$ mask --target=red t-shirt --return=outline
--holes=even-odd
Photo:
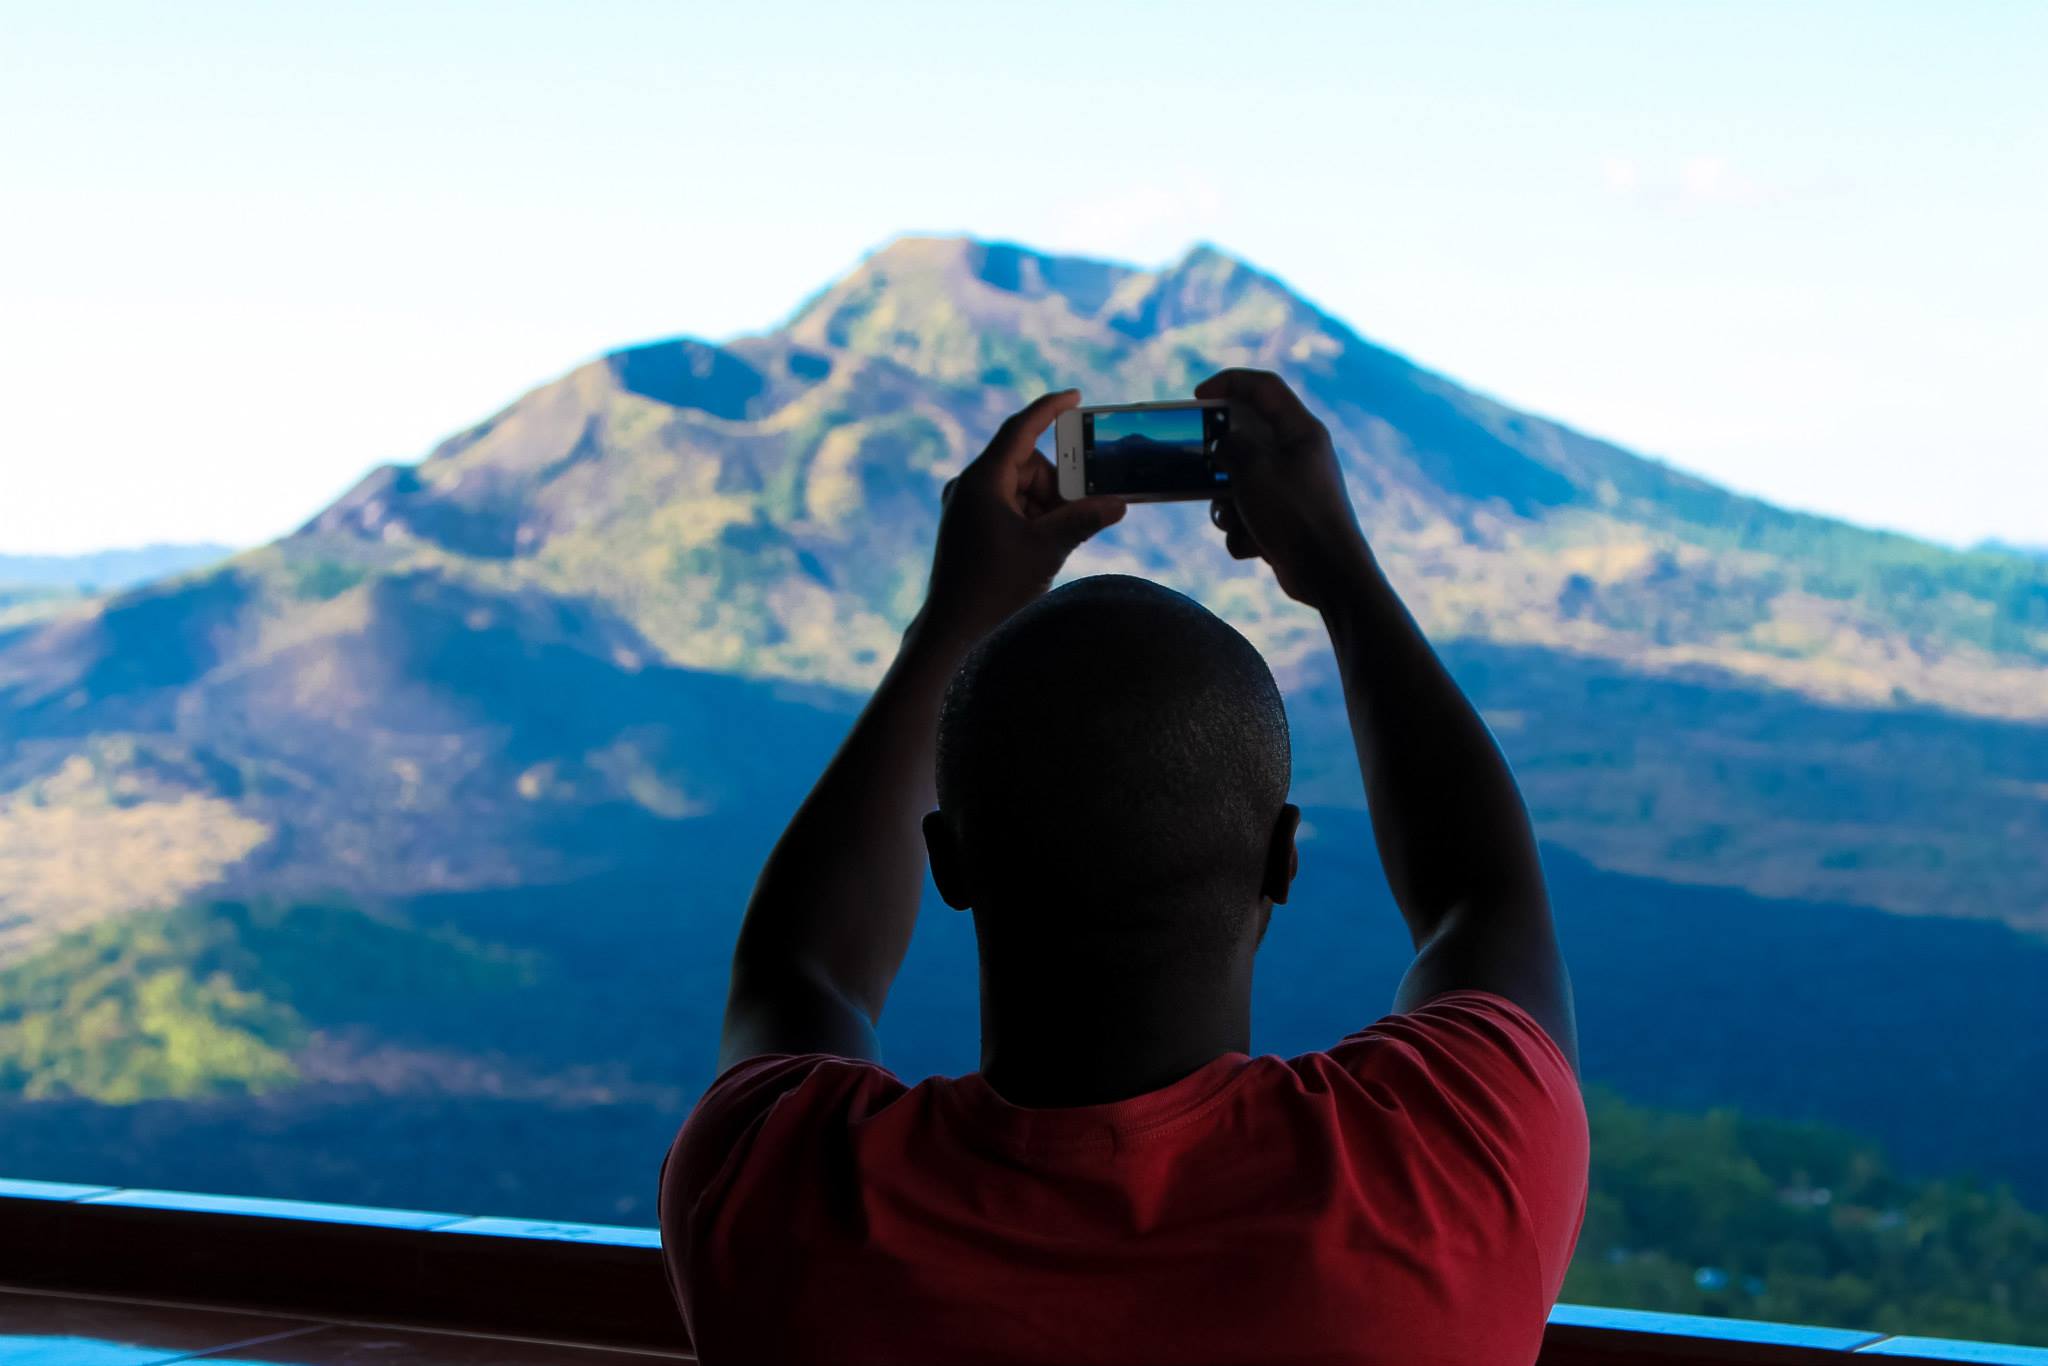
[[[1507,1366],[1534,1361],[1584,1216],[1588,1162],[1586,1116],[1573,1073],[1555,1044],[1523,1010],[1492,994],[1460,991],[1377,1023],[1328,1050],[1291,1059],[1228,1053],[1168,1087],[1115,1104],[1033,1110],[1007,1104],[977,1074],[907,1086],[879,1065],[820,1055],[754,1057],[724,1072],[684,1124],[665,1166],[660,1213],[668,1272],[703,1362],[1062,1362],[1366,1363]]]

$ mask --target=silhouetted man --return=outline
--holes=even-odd
[[[1253,955],[1296,870],[1286,719],[1272,676],[1247,640],[1191,600],[1135,578],[1097,577],[1045,592],[1073,548],[1123,514],[1117,499],[1057,500],[1053,468],[1033,444],[1076,394],[1048,395],[1010,419],[947,493],[927,598],[888,674],[768,861],[738,937],[716,1080],[681,1131],[665,1167],[660,1216],[670,1276],[703,1361],[1359,1363],[1530,1363],[1583,1218],[1588,1153],[1570,997],[1527,815],[1499,749],[1382,575],[1360,531],[1326,430],[1275,375],[1226,370],[1195,391],[1248,404],[1271,431],[1222,448],[1234,495],[1211,510],[1233,556],[1264,558],[1288,595],[1322,612],[1338,659],[1382,863],[1417,949],[1388,1016],[1318,1054],[1248,1057]],[[908,1087],[879,1065],[874,1027],[911,936],[927,856],[942,897],[975,916],[981,980],[981,1071]]]

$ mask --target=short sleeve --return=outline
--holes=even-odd
[[[664,1250],[675,1276],[687,1274],[693,1237],[743,1164],[751,1158],[771,1120],[784,1129],[799,1125],[866,1080],[878,1079],[901,1086],[880,1066],[827,1054],[785,1055],[773,1054],[744,1059],[717,1077],[688,1116],[662,1163],[658,1203]]]
[[[1370,1072],[1382,1083],[1404,1075],[1409,1086],[1427,1086],[1434,1109],[1468,1141],[1467,1147],[1512,1186],[1531,1226],[1546,1292],[1553,1302],[1560,1289],[1586,1212],[1590,1148],[1585,1107],[1575,1074],[1559,1047],[1532,1017],[1507,999],[1487,992],[1461,991],[1437,996],[1415,1010],[1386,1017],[1330,1051],[1346,1069]]]

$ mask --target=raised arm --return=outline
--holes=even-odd
[[[842,745],[774,848],[753,892],[738,939],[720,1046],[719,1071],[756,1054],[822,1052],[878,1059],[874,1028],[910,940],[920,901],[926,858],[919,822],[933,806],[936,723],[944,691],[966,651],[1007,616],[1046,590],[1075,546],[1123,515],[1122,501],[1103,497],[1060,503],[1053,466],[1033,444],[1061,412],[1078,403],[1078,393],[1068,391],[1043,397],[1005,422],[989,445],[946,489],[926,602],[906,633],[901,650]]]
[[[1468,988],[1493,992],[1528,1010],[1576,1065],[1576,1031],[1569,981],[1557,941],[1529,817],[1507,764],[1488,729],[1441,662],[1382,572],[1358,524],[1327,432],[1279,376],[1231,369],[1197,387],[1197,397],[1231,399],[1257,417],[1218,453],[1230,475],[1233,497],[1215,503],[1212,514],[1235,558],[1264,557],[1288,595],[1322,612],[1337,657],[1377,846],[1392,891],[1418,952],[1397,993],[1396,1008],[1406,1011],[1443,992]]]

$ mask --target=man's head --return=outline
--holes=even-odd
[[[1294,809],[1286,804],[1291,769],[1287,723],[1278,688],[1258,652],[1243,636],[1191,599],[1140,578],[1100,575],[1054,590],[1010,618],[969,655],[948,690],[938,727],[938,811],[925,822],[936,880],[950,905],[974,907],[984,955],[1153,962],[1180,972],[1227,963],[1258,943],[1272,901],[1284,900],[1293,868]]]

